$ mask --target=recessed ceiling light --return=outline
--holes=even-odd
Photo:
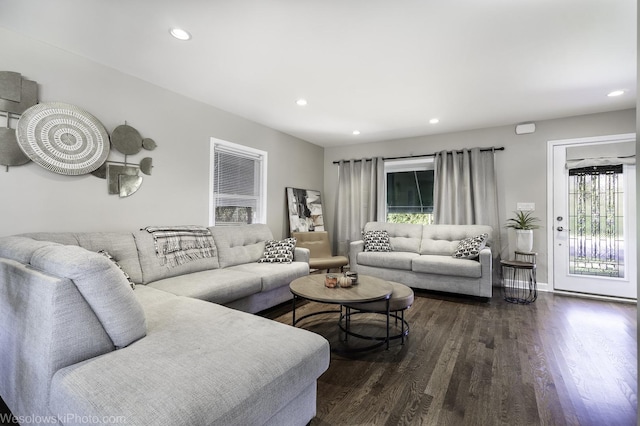
[[[296,104],[299,106],[306,106],[307,104],[307,100],[302,98],[296,101]]]
[[[429,120],[430,125],[431,124],[435,124],[439,123],[439,119],[437,118],[433,118]]]
[[[622,95],[625,93],[623,90],[617,90],[615,91],[609,92],[607,96],[610,97],[614,97]]]
[[[360,131],[358,130],[354,130],[352,133],[352,134],[358,136],[356,135],[360,135]]]
[[[188,32],[182,29],[178,28],[173,28],[171,29],[170,30],[170,34],[175,38],[179,40],[185,41],[191,39],[191,34]]]

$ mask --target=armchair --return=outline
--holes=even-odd
[[[296,246],[306,248],[310,250],[309,265],[310,269],[317,269],[319,270],[326,269],[328,273],[332,268],[340,268],[341,273],[345,265],[349,264],[349,259],[344,256],[333,256],[329,242],[328,232],[324,231],[315,231],[313,232],[293,232],[292,237],[296,238]]]

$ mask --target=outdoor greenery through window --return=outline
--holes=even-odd
[[[266,218],[266,165],[267,153],[262,151],[236,144],[212,138],[211,155],[211,193],[210,224],[218,226],[257,223],[264,223]]]
[[[385,162],[386,192],[386,221],[393,223],[407,223],[430,224],[434,223],[433,210],[433,195],[434,181],[433,158],[415,159]]]

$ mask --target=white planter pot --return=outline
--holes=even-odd
[[[532,252],[533,246],[533,230],[516,230],[516,250],[523,252]]]

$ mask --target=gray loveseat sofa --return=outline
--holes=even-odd
[[[153,236],[147,230],[130,233],[40,233],[0,238],[0,394],[19,422],[33,424],[63,424],[112,423],[136,425],[200,425],[307,424],[315,415],[317,378],[329,367],[329,342],[316,334],[250,314],[292,298],[287,286],[292,279],[308,274],[308,250],[297,249],[293,263],[257,263],[272,233],[263,224],[229,228],[210,228],[215,245],[211,254],[171,267],[159,263]],[[117,264],[98,251],[106,250]],[[136,283],[134,290],[124,272]]]
[[[399,282],[414,288],[462,294],[488,298],[492,298],[492,262],[491,243],[492,227],[483,225],[438,225],[400,224],[380,222],[370,222],[365,225],[363,233],[370,231],[384,231],[388,234],[391,251],[385,252],[365,251],[365,244],[363,240],[350,243],[350,269],[362,274],[374,276],[387,280]],[[489,236],[486,247],[482,249],[477,259],[459,259],[452,256],[462,239],[479,235],[487,232]]]

